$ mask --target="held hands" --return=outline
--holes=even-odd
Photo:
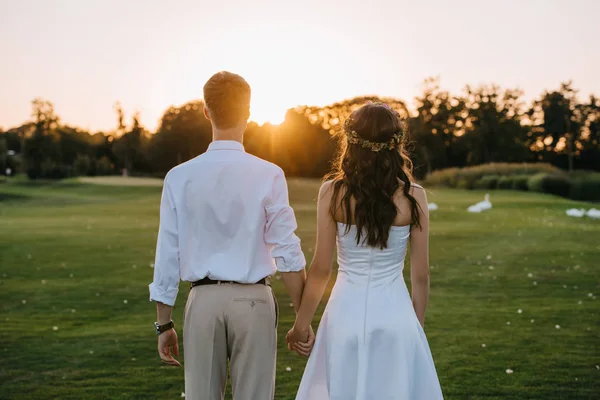
[[[296,351],[300,356],[308,357],[310,354],[314,345],[315,337],[314,331],[310,325],[308,328],[299,328],[294,325],[291,329],[286,336],[286,340],[288,345],[288,349]]]
[[[158,336],[158,349],[159,355],[162,361],[166,364],[181,367],[181,364],[175,359],[171,353],[172,352],[175,356],[179,356],[178,338],[175,329],[171,329],[164,332]]]

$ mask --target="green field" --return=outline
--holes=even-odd
[[[0,344],[0,399],[154,399],[179,398],[184,390],[183,369],[162,366],[157,355],[153,324],[156,310],[148,298],[157,228],[160,187],[139,185],[133,187],[74,182],[30,184],[24,181],[0,183],[0,294],[2,333]],[[496,191],[492,193],[493,210],[480,214],[465,213],[467,206],[483,199],[483,192],[433,189],[428,196],[441,207],[432,213],[431,252],[431,297],[425,327],[446,399],[600,399],[600,261],[600,220],[567,218],[566,208],[590,205],[539,194]],[[273,281],[281,307],[276,399],[293,399],[306,361],[285,349],[283,338],[294,318],[281,281]],[[312,255],[315,238],[315,199],[319,185],[317,181],[291,180],[289,193],[299,221],[299,232],[308,260]],[[182,284],[174,315],[180,337],[183,308],[188,287]]]

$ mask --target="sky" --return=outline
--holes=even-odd
[[[466,84],[496,83],[505,88],[522,88],[528,101],[570,79],[583,99],[592,93],[600,95],[600,45],[597,28],[600,1],[590,0],[307,0],[300,1],[266,0],[0,0],[0,127],[7,129],[30,119],[32,99],[39,97],[52,101],[62,122],[88,129],[108,131],[117,126],[114,105],[119,100],[128,119],[138,110],[143,124],[153,131],[167,107],[202,98],[202,86],[215,71],[228,70],[243,75],[253,88],[251,118],[258,122],[281,122],[287,109],[299,105],[323,105],[360,95],[394,96],[412,103],[426,77],[439,76],[442,87],[458,94]]]

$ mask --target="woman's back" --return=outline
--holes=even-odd
[[[427,300],[429,280],[428,261],[428,208],[424,189],[411,183],[410,161],[403,151],[404,130],[398,116],[389,107],[373,104],[365,106],[353,113],[344,126],[347,139],[331,181],[325,182],[321,188],[317,210],[317,245],[296,323],[291,335],[307,326],[307,316],[313,316],[331,270],[331,259],[336,245],[338,265],[337,278],[321,320],[316,340],[297,395],[298,400],[370,399],[435,400],[443,399],[429,347],[422,327]],[[404,261],[410,238],[412,299],[403,278]]]

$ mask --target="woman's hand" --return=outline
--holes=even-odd
[[[295,326],[290,330],[286,336],[286,340],[288,345],[288,349],[296,351],[300,356],[308,357],[310,354],[314,345],[315,337],[314,331],[310,325],[308,328],[300,328]]]

